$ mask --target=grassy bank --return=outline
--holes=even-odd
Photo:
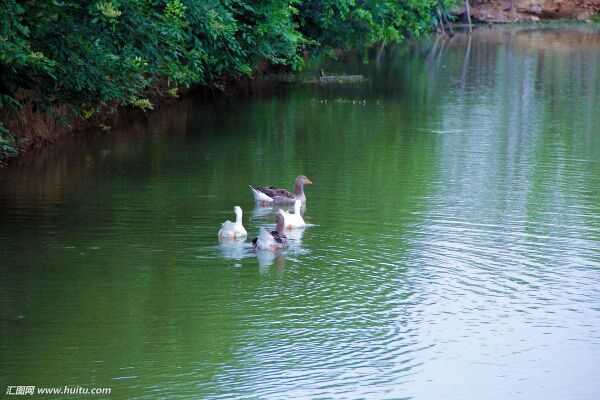
[[[217,91],[266,71],[297,71],[303,67],[309,54],[315,56],[342,50],[351,50],[366,54],[371,49],[377,51],[387,45],[431,31],[451,7],[449,0],[419,0],[401,3],[390,0],[270,0],[262,1],[240,0],[156,0],[30,1],[6,0],[0,4],[0,163],[19,151],[46,145],[67,134],[94,127],[108,130],[120,121],[123,110],[137,109],[147,111],[161,102],[173,99],[191,88],[202,87]]]
[[[302,67],[305,53],[317,54],[335,49],[352,49],[363,52],[376,45],[401,41],[408,36],[418,36],[429,30],[435,22],[434,12],[440,1],[425,0],[403,3],[393,1],[307,0],[217,0],[201,1],[187,0],[77,1],[5,0],[0,6],[0,159],[4,159],[17,150],[42,145],[65,133],[93,125],[106,127],[118,110],[124,107],[151,109],[158,100],[179,95],[183,89],[200,85],[219,90],[228,82],[250,77],[267,66],[296,70]]]

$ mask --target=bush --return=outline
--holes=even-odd
[[[325,49],[341,48],[365,50],[377,43],[387,43],[401,40],[408,35],[420,35],[430,27],[434,3],[430,0],[409,0],[401,2],[389,0],[87,0],[4,0],[0,6],[0,107],[4,116],[19,109],[24,102],[30,103],[34,112],[47,111],[59,106],[67,106],[74,115],[87,119],[97,111],[125,103],[151,110],[150,97],[173,94],[177,87],[201,84],[220,86],[223,78],[251,75],[254,68],[264,62],[300,68],[302,64],[301,50],[307,47]]]
[[[0,163],[4,162],[8,157],[12,156],[17,154],[17,151],[15,143],[15,138],[7,133],[9,132],[4,128],[0,122]]]

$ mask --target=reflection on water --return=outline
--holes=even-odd
[[[280,271],[283,269],[284,265],[285,256],[279,252],[273,252],[265,250],[256,250],[256,256],[261,272],[265,273],[268,272],[267,267],[275,266]]]
[[[227,259],[241,260],[243,258],[248,257],[248,255],[251,250],[251,245],[244,240],[221,240],[219,243],[223,257]]]
[[[274,218],[275,212],[273,208],[269,207],[265,207],[258,205],[256,205],[252,213],[252,219],[257,219],[274,220]]]
[[[359,73],[369,77],[364,83],[337,85],[270,84],[250,96],[235,96],[210,102],[192,97],[164,108],[128,128],[79,140],[24,158],[1,172],[0,218],[5,228],[0,233],[0,321],[1,381],[16,385],[112,387],[115,398],[449,398],[592,399],[597,395],[600,352],[600,152],[600,35],[590,30],[483,30],[469,38],[460,34],[450,40],[432,39],[390,51],[381,63],[364,64],[350,57],[323,66],[330,73]],[[291,245],[285,253],[253,252],[249,243],[261,226],[274,229],[274,208],[256,208],[247,184],[261,181],[285,188],[300,173],[315,179],[303,215],[309,227],[287,232]],[[243,243],[217,241],[216,232],[235,204],[243,208],[248,239]]]
[[[301,246],[302,238],[304,234],[306,227],[302,227],[300,228],[290,229],[286,229],[285,234],[288,239],[290,239],[290,247],[293,248],[297,246],[299,247]]]

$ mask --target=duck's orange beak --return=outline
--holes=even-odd
[[[313,184],[313,182],[309,179],[307,178],[306,184]]]

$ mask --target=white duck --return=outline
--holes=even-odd
[[[242,210],[239,206],[235,206],[233,210],[236,216],[236,221],[232,222],[228,220],[223,223],[221,228],[218,233],[219,239],[241,239],[247,237],[247,232],[242,223]]]
[[[306,226],[306,224],[302,217],[301,212],[302,203],[300,199],[297,199],[294,204],[294,213],[287,212],[281,209],[279,211],[284,218],[284,224],[285,228],[290,229],[301,228]]]

